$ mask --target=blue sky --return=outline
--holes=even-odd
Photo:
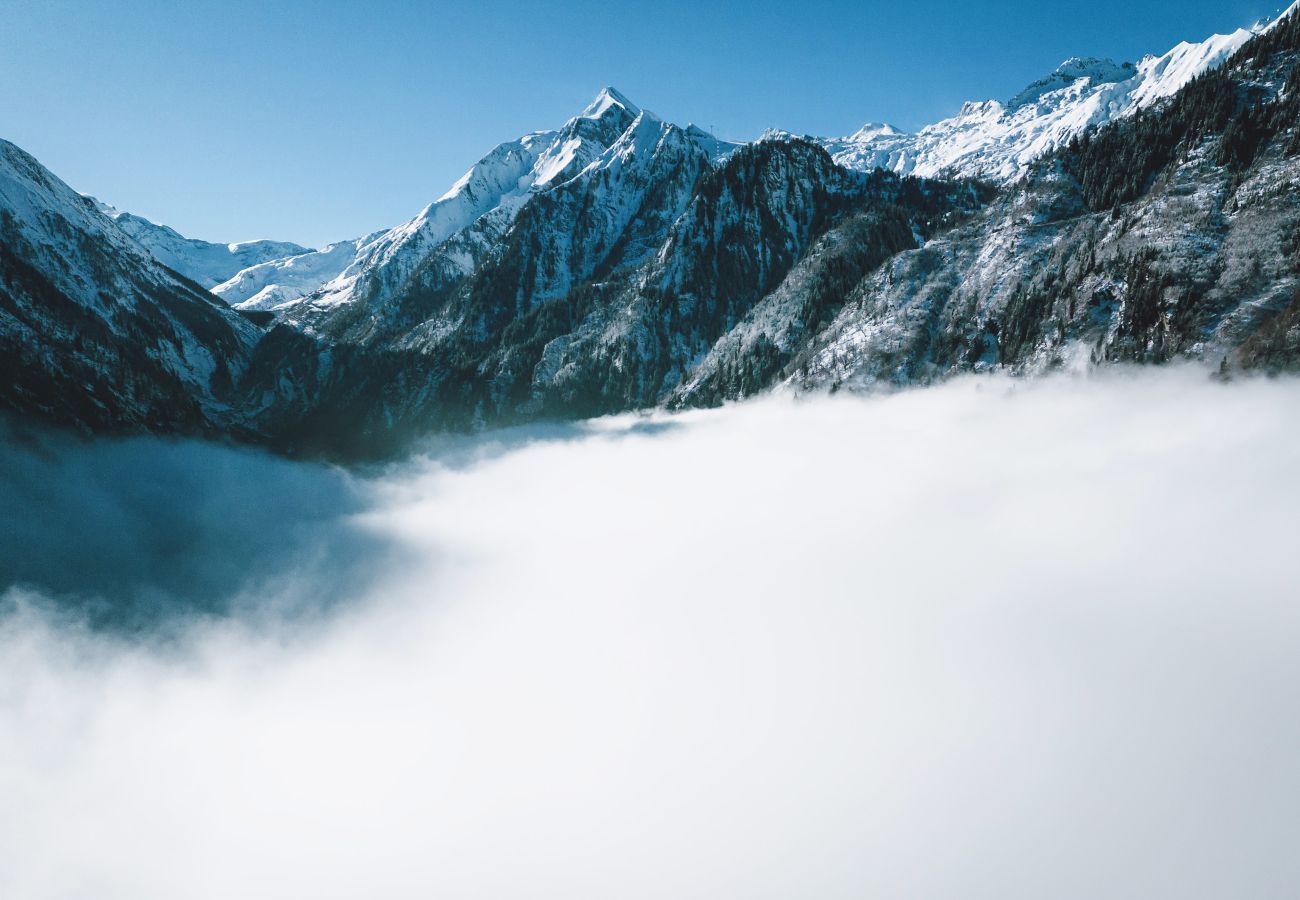
[[[818,134],[848,134],[867,121],[886,121],[911,129],[954,113],[965,99],[1006,98],[1071,55],[1094,55],[1130,59],[1250,23],[1277,10],[1280,0],[839,0],[619,3],[588,0],[457,2],[307,0],[198,2],[189,0],[0,0],[0,135],[28,149],[74,187],[193,235],[219,241],[271,237],[316,245],[396,224],[419,211],[495,144],[526,132],[560,125],[607,83],[668,119],[710,127],[725,138],[749,139],[768,127]]]

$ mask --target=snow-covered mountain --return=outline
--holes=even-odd
[[[1296,371],[1300,361],[1300,3],[1230,60],[1178,92],[1146,116],[1118,120],[1063,149],[1020,182],[1005,187],[985,212],[916,250],[900,253],[853,288],[832,324],[806,346],[799,360],[787,370],[788,383],[799,387],[909,385],[940,379],[955,372],[1003,369],[1024,373],[1118,361],[1152,363],[1190,357],[1213,367]]]
[[[121,230],[132,237],[162,263],[207,289],[211,289],[249,268],[264,263],[313,252],[307,248],[288,242],[261,240],[224,244],[185,237],[170,227],[156,224],[140,216],[122,211],[94,199],[96,207],[115,222]]]
[[[244,268],[212,288],[213,292],[231,304],[246,310],[271,311],[284,308],[337,278],[363,255],[363,249],[387,232],[378,232],[363,238],[333,243],[321,249],[269,260]]]
[[[1119,115],[1111,121],[1187,135],[1177,146],[1123,131],[1112,157],[1145,162],[1121,172],[1099,150],[1067,147],[1073,128],[1025,153],[1058,154],[994,196],[982,185],[913,180],[841,167],[818,143],[777,133],[739,148],[662,121],[610,90],[562,128],[502,146],[410,224],[367,241],[366,263],[278,310],[280,324],[259,347],[246,388],[260,403],[257,429],[291,437],[296,447],[337,446],[341,429],[355,446],[372,447],[409,432],[589,415],[659,405],[709,405],[784,383],[806,388],[918,381],[979,367],[1053,365],[1082,345],[1099,360],[1238,353],[1283,308],[1294,284],[1281,249],[1249,237],[1297,228],[1295,204],[1232,195],[1233,184],[1278,185],[1300,175],[1285,155],[1294,129],[1285,82],[1300,44],[1300,16],[1263,30],[1252,54],[1224,72],[1223,61],[1256,35],[1243,31],[1129,66],[1076,59],[1014,98],[1015,110],[1051,111],[1073,97],[1075,115],[1111,100],[1155,110],[1156,119]],[[1148,221],[1145,243],[1162,234],[1174,244],[1167,258],[1149,258],[1111,210],[1117,202]],[[1196,258],[1223,277],[1220,286],[1201,283]],[[1279,124],[1273,132],[1257,132],[1254,115]],[[877,126],[875,141],[906,138]],[[1190,82],[1198,70],[1224,74]],[[1272,84],[1255,96],[1241,86]]]
[[[1198,358],[1215,365],[1300,368],[1300,13],[1273,25],[1193,45],[1130,66],[1092,59],[1073,59],[1008,102],[968,107],[965,130],[950,122],[927,130],[930,149],[887,126],[868,126],[856,144],[891,149],[885,168],[832,157],[825,142],[775,133],[741,146],[662,120],[610,88],[563,126],[502,144],[416,217],[397,228],[245,268],[215,287],[239,312],[158,261],[144,237],[78,196],[15,147],[4,145],[0,176],[0,406],[88,427],[236,433],[291,451],[350,457],[383,452],[432,429],[464,429],[665,406],[711,405],[782,385],[803,389],[918,383],[972,370],[1030,371],[1073,363]],[[920,179],[917,153],[952,150],[979,180]]]
[[[414,273],[415,263],[454,238],[459,245],[442,253],[441,264],[464,274],[474,269],[476,257],[511,225],[520,208],[533,197],[595,165],[612,144],[643,111],[615,89],[607,87],[582,113],[559,130],[535,133],[499,146],[414,219],[397,227],[309,252],[290,246],[280,253],[270,241],[241,246],[247,259],[255,252],[265,257],[215,280],[215,263],[197,280],[240,309],[314,315],[300,306],[305,299],[314,311],[345,303],[377,285],[378,271],[390,289]],[[810,138],[825,147],[839,165],[862,171],[882,168],[900,174],[931,178],[960,177],[1007,181],[1024,175],[1033,162],[1089,128],[1129,115],[1177,92],[1197,75],[1220,64],[1265,26],[1179,45],[1162,56],[1150,56],[1135,65],[1091,58],[1073,58],[1008,101],[971,102],[956,116],[910,135],[886,124],[870,124],[845,139]],[[192,278],[202,271],[194,248],[187,257],[178,243],[203,247],[210,258],[226,261],[225,246],[185,240],[168,228],[136,234],[165,262]],[[690,125],[685,136],[716,160],[734,151],[736,147]],[[647,123],[660,120],[645,112]]]
[[[613,173],[646,160],[661,139],[688,143],[715,160],[735,148],[696,128],[677,129],[638,107],[613,88],[605,88],[584,111],[556,131],[537,132],[498,146],[415,218],[394,228],[291,259],[271,261],[243,271],[214,288],[217,294],[242,309],[285,311],[302,301],[316,311],[348,303],[366,293],[398,289],[435,250],[449,273],[463,276],[473,271],[482,252],[507,231],[524,205],[558,185],[599,172]]]
[[[141,427],[161,430],[204,431],[232,425],[230,394],[243,372],[261,331],[209,293],[199,289],[156,260],[128,231],[14,145],[0,140],[0,405],[55,420],[109,430]]]
[[[1268,25],[1211,37],[1199,43],[1182,43],[1161,56],[1149,56],[1136,64],[1093,58],[1072,58],[1007,102],[995,100],[965,103],[958,115],[909,134],[887,125],[870,124],[849,137],[817,139],[841,166],[863,170],[878,168],[919,177],[964,177],[1006,182],[1025,176],[1034,162],[1089,129],[1128,116],[1174,94],[1199,75],[1221,64]]]

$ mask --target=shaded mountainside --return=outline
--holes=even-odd
[[[901,254],[858,286],[836,321],[806,349],[789,375],[791,382],[808,387],[826,385],[910,384],[964,371],[1003,367],[1025,372],[1078,361],[1161,362],[1180,355],[1201,358],[1213,365],[1286,367],[1293,334],[1279,319],[1293,306],[1300,265],[1300,102],[1300,16],[1292,16],[1244,48],[1227,66],[1203,75],[1168,102],[1080,139],[1040,162],[1031,178],[1007,190],[980,217],[913,252]]]
[[[843,170],[819,147],[796,140],[765,141],[738,149],[716,164],[670,125],[630,173],[594,169],[539,196],[521,211],[500,245],[457,280],[435,255],[378,317],[358,301],[315,318],[310,334],[290,323],[280,324],[260,346],[246,386],[260,406],[258,428],[298,447],[318,447],[337,441],[341,432],[362,446],[433,428],[469,428],[552,418],[582,417],[666,403],[685,384],[721,338],[736,330],[760,301],[779,290],[797,264],[818,268],[809,251],[835,229],[863,238],[861,271],[977,209],[986,194],[972,186],[917,182],[884,173],[864,174]],[[767,358],[761,370],[742,364],[716,376],[709,387],[721,396],[744,396],[766,387],[782,356]],[[839,300],[824,289],[806,303],[809,314],[825,318]],[[823,268],[833,271],[838,263],[827,254]]]
[[[161,265],[108,217],[12,144],[0,141],[0,406],[27,416],[104,431],[135,430],[211,434],[239,428],[240,415],[231,404],[260,331],[204,289]]]
[[[413,220],[388,231],[250,267],[209,292],[160,263],[134,235],[10,145],[0,145],[0,340],[5,370],[0,405],[84,428],[235,434],[291,452],[350,458],[386,453],[433,429],[470,429],[656,407],[710,406],[780,386],[810,390],[924,383],[962,372],[1002,369],[1028,374],[1058,366],[1198,358],[1213,368],[1295,369],[1300,353],[1300,15],[1253,34],[1227,62],[1096,130],[1065,136],[1011,185],[918,179],[843,167],[820,143],[778,135],[740,146],[662,120],[610,89],[561,128],[502,144]],[[1016,99],[1024,107],[1088,89],[1130,91],[1132,72],[1094,60],[1079,60]]]

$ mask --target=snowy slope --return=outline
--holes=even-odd
[[[356,262],[364,246],[382,236],[383,231],[364,238],[331,244],[319,250],[267,261],[244,269],[211,289],[230,304],[246,310],[274,310],[299,299],[335,279]]]
[[[1023,177],[1036,159],[1059,147],[1087,129],[1131,114],[1175,93],[1201,73],[1222,64],[1263,27],[1214,36],[1200,43],[1182,43],[1162,56],[1149,56],[1136,64],[1091,58],[1072,58],[1010,100],[965,103],[958,115],[910,135],[884,125],[869,125],[847,138],[817,139],[842,166],[862,170],[879,168],[920,177],[977,177],[1004,182]]]
[[[91,200],[79,195],[14,144],[0,140],[0,406],[37,411],[51,418],[81,425],[119,427],[135,422],[193,432],[224,419],[228,390],[243,370],[260,331],[226,305],[163,265]]]
[[[239,273],[213,290],[237,308],[286,312],[302,302],[318,313],[362,297],[399,291],[436,252],[444,268],[462,275],[472,272],[483,252],[507,230],[521,209],[536,197],[577,177],[591,177],[595,171],[613,171],[653,150],[669,127],[677,138],[700,148],[712,158],[720,158],[736,148],[695,127],[679,129],[642,110],[614,88],[605,88],[580,115],[555,131],[536,132],[498,146],[415,218],[395,228],[287,260],[272,261]]]
[[[295,243],[262,240],[225,244],[187,238],[170,227],[156,224],[142,217],[122,211],[96,200],[96,208],[115,221],[120,229],[133,238],[162,263],[204,287],[210,289],[228,280],[241,271],[266,262],[304,254],[312,251]]]
[[[1005,102],[968,104],[961,116],[912,135],[874,124],[837,143],[772,133],[741,147],[663,120],[609,88],[566,124],[501,144],[409,222],[387,231],[243,268],[215,287],[245,318],[159,261],[158,236],[190,246],[179,234],[96,208],[9,144],[0,150],[0,406],[98,428],[254,434],[296,453],[367,454],[436,428],[470,428],[604,414],[657,405],[712,405],[785,383],[802,388],[919,382],[959,371],[1062,365],[1077,344],[1098,361],[1224,356],[1261,334],[1251,359],[1300,360],[1297,300],[1296,193],[1297,100],[1286,92],[1300,48],[1300,19],[1263,29],[1255,48],[1179,95],[1190,79],[1234,53],[1251,32],[1218,37],[1133,64],[1075,57]],[[1259,89],[1229,123],[1196,133],[1197,151],[1169,164],[1151,129],[1183,128],[1207,97],[1246,96],[1245,84]],[[1057,167],[1028,164],[1091,125],[1116,120],[1116,128],[1062,153]],[[1015,182],[1001,186],[900,178],[949,171]],[[1258,147],[1240,139],[1254,113],[1272,131]],[[1119,217],[1109,195],[1125,190]]]

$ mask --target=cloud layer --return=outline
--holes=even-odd
[[[34,598],[70,589],[39,566],[20,571],[0,638],[0,896],[19,898],[711,898],[1283,898],[1297,884],[1300,580],[1292,558],[1300,487],[1300,385],[1290,381],[1214,385],[1190,371],[1023,383],[976,379],[885,398],[763,402],[663,419],[616,419],[446,448],[364,479],[191,445],[99,444],[51,456],[44,482],[74,484],[46,513],[34,496],[25,547],[50,543],[68,563],[81,559],[67,537],[83,490],[105,523],[164,507],[193,538],[164,577],[150,577],[156,557],[129,557],[118,572],[106,551],[72,588],[84,595],[98,582],[184,600],[190,581],[237,610],[258,596],[348,598],[328,616],[204,620],[168,646],[72,626]],[[158,456],[172,461],[171,483],[210,501],[190,516],[144,490]],[[100,453],[117,460],[121,491],[105,489]],[[232,521],[293,542],[245,541]],[[219,575],[247,561],[256,578]]]
[[[354,517],[365,509],[363,492],[355,479],[336,469],[282,461],[259,454],[190,442],[147,440],[85,442],[46,433],[23,431],[0,419],[0,589],[14,585],[32,588],[51,598],[60,609],[88,616],[96,625],[117,628],[155,628],[198,613],[226,613],[237,607],[274,605],[278,610],[295,588],[310,585],[312,596],[293,598],[313,609],[350,596],[390,549],[379,535],[356,527]]]

